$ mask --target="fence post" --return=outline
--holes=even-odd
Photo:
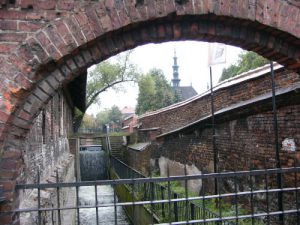
[[[191,215],[191,220],[195,220],[195,206],[192,202],[190,205]],[[194,224],[193,222],[192,224]]]
[[[162,186],[160,187],[161,189],[161,200],[164,200],[164,189],[166,189]],[[164,203],[161,204],[162,212],[162,216],[165,217],[165,210]]]
[[[178,222],[179,221],[178,216],[178,203],[176,200],[174,203],[174,214],[175,222]],[[175,192],[173,195],[174,199],[177,199],[177,195]]]

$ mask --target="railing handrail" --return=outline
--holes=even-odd
[[[189,201],[189,205],[193,204],[194,206],[199,208],[201,210],[206,214],[208,214],[209,218],[214,218],[219,216],[219,215],[200,205],[194,202]],[[120,160],[112,156],[111,158],[115,161],[116,161],[127,169],[131,170],[135,173],[143,177],[147,177],[141,173],[129,166]],[[170,195],[180,197],[187,197],[182,194],[179,194],[175,192],[172,190],[170,190]],[[154,185],[165,190],[167,190],[167,188],[166,187],[156,183],[154,183]],[[234,223],[229,221],[224,221],[222,222],[226,225],[234,225]]]

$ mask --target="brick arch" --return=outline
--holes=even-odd
[[[4,179],[15,181],[18,174],[18,169],[22,163],[21,157],[22,143],[36,116],[45,104],[62,84],[67,83],[86,70],[88,66],[101,61],[120,52],[144,44],[152,42],[158,43],[173,40],[198,40],[211,42],[215,41],[237,46],[254,51],[270,59],[278,62],[292,69],[300,69],[300,12],[299,7],[286,1],[244,0],[235,1],[211,0],[194,0],[176,1],[172,0],[140,1],[126,1],[125,5],[119,1],[108,0],[103,3],[91,3],[83,10],[49,23],[43,28],[37,31],[29,37],[9,56],[8,60],[0,62],[4,75],[1,79],[4,85],[1,89],[2,97],[0,112],[2,149],[1,147],[2,159],[6,159],[15,166],[15,172]],[[0,171],[8,164],[1,162]],[[297,15],[292,17],[287,15]]]

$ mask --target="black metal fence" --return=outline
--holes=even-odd
[[[211,219],[219,216],[218,214],[213,212],[207,208],[203,208],[203,202],[191,201],[176,201],[172,203],[170,202],[167,203],[163,202],[159,204],[154,203],[148,208],[153,211],[160,220],[166,222],[176,221],[176,222],[180,221],[200,219],[200,218]],[[171,182],[163,182],[161,183],[140,183],[128,185],[134,198],[140,201],[152,201],[152,202],[160,200],[177,199],[183,199],[190,196],[188,192],[187,195],[181,193],[177,193],[172,190],[172,186]],[[146,178],[145,176],[136,170],[130,167],[121,161],[113,157],[111,157],[112,168],[114,168],[116,172],[121,179],[127,179]],[[223,221],[222,224],[227,225],[233,225],[233,223],[227,221]],[[206,222],[207,225],[215,224],[215,222]]]
[[[69,212],[74,211],[77,218],[77,224],[81,224],[80,210],[85,209],[94,209],[97,214],[106,207],[112,207],[115,211],[115,225],[118,221],[116,210],[118,206],[127,206],[142,205],[148,208],[151,213],[160,217],[159,224],[204,224],[208,225],[215,224],[239,224],[243,225],[280,224],[291,225],[300,224],[299,195],[299,189],[300,167],[246,171],[226,172],[207,174],[175,176],[159,177],[153,177],[147,178],[133,170],[125,169],[124,165],[119,161],[113,160],[112,164],[119,173],[120,177],[126,179],[89,181],[85,182],[60,183],[58,177],[55,183],[20,184],[16,186],[18,190],[36,190],[36,197],[35,206],[20,208],[12,212],[1,212],[4,213],[15,213],[22,214],[35,213],[36,217],[36,224],[66,224],[62,218]],[[118,202],[115,194],[113,203],[106,203],[97,198],[97,187],[101,185],[110,185],[114,187],[118,185],[126,185],[130,187],[132,195],[135,195],[134,201]],[[205,180],[230,181],[232,185],[231,191],[220,189],[217,195],[205,191]],[[79,202],[80,197],[79,188],[83,186],[91,186],[95,187],[95,201],[82,205]],[[187,188],[187,182],[192,180],[202,180],[203,182],[201,194],[196,195],[190,195]],[[62,201],[62,193],[67,191],[75,191],[74,203],[70,204]],[[45,191],[50,190],[55,197],[51,205],[44,205],[42,199]],[[182,182],[184,189],[184,193],[178,194],[172,190],[172,182]],[[278,194],[282,195],[282,201],[283,209],[278,211]],[[282,188],[278,188],[276,181],[277,176],[281,176],[283,184]],[[47,215],[53,218],[47,223],[44,222]],[[98,219],[95,219],[94,224],[99,224]]]

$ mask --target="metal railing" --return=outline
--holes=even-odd
[[[44,218],[48,216],[54,218],[48,224],[64,224],[62,219],[66,212],[73,210],[77,213],[77,224],[81,224],[80,210],[87,209],[95,209],[95,213],[107,207],[113,207],[116,211],[118,206],[124,207],[142,205],[147,207],[154,214],[164,215],[163,219],[159,221],[159,224],[240,224],[242,225],[281,224],[282,217],[285,225],[291,225],[300,224],[299,195],[299,188],[298,184],[300,172],[300,167],[296,167],[289,168],[281,168],[246,171],[225,172],[208,174],[174,176],[160,177],[141,177],[140,173],[132,172],[126,179],[108,180],[102,180],[81,182],[61,183],[57,176],[56,183],[17,184],[17,190],[35,190],[37,199],[31,207],[20,208],[13,211],[1,212],[3,214],[17,213],[19,214],[36,213],[36,224],[44,224]],[[115,188],[118,185],[126,185],[130,187],[132,191],[131,193],[137,198],[133,201],[118,202],[115,195],[113,203],[106,203],[97,199],[97,193],[95,196],[95,201],[84,205],[79,204],[80,193],[79,188],[85,186],[94,186],[96,191],[99,185],[110,185]],[[202,190],[201,195],[189,196],[186,183],[192,180],[202,180],[203,184],[210,180],[216,180],[221,183],[224,180],[233,182],[233,191],[220,190],[217,195],[206,192],[206,188],[202,184]],[[74,204],[67,204],[62,201],[62,193],[67,190],[75,190],[75,200]],[[185,193],[177,196],[171,189],[172,182],[179,182],[183,182],[185,189]],[[54,199],[51,205],[43,205],[44,193],[47,190],[51,192]],[[277,188],[276,181],[277,176],[281,176],[284,184],[282,188]],[[279,202],[277,197],[280,192],[283,200],[283,209],[278,211],[278,207]],[[243,182],[244,188],[239,187],[238,180]],[[115,222],[117,225],[118,220],[115,216]],[[119,167],[114,163],[115,168]],[[128,173],[123,169],[124,174]],[[98,224],[97,219],[94,224]],[[178,213],[174,213],[177,209]]]
[[[237,171],[207,174],[176,176],[170,176],[162,178],[147,178],[137,171],[129,167],[125,164],[117,159],[112,159],[112,164],[121,179],[128,179],[132,182],[128,184],[132,194],[137,201],[149,203],[148,208],[154,212],[163,222],[174,224],[185,224],[185,222],[196,224],[215,224],[219,225],[224,224],[258,225],[265,224],[282,224],[278,219],[286,214],[290,214],[285,217],[285,224],[299,224],[299,190],[298,183],[300,167],[287,168],[283,169],[270,169],[246,171]],[[205,180],[216,181],[221,184],[223,180],[232,182],[232,191],[221,190],[220,186],[217,195],[211,193],[212,191],[205,193]],[[190,195],[187,190],[187,182],[191,180],[203,180],[201,195]],[[172,190],[172,182],[183,182],[184,192],[179,194]],[[284,184],[284,188],[277,188],[277,176],[281,176]],[[280,193],[283,197],[284,204],[279,202],[277,197]],[[286,206],[282,211],[277,210],[278,204],[282,204]],[[137,182],[144,179],[149,179],[153,182]],[[244,189],[244,191],[239,191],[239,189]],[[288,202],[291,198],[293,202]],[[246,182],[241,185],[240,182]]]
[[[203,207],[203,202],[200,203],[195,201],[182,202],[181,202],[154,204],[150,208],[160,219],[160,220],[168,222],[172,221],[176,221],[193,220],[201,218],[211,219],[219,216],[215,213],[206,208]],[[170,198],[175,199],[181,199],[186,197],[184,194],[173,191],[171,185],[167,182],[163,184],[157,183],[148,183],[140,184],[142,183],[135,184],[128,186],[134,198],[143,201],[165,200]],[[111,163],[116,172],[121,179],[127,179],[146,178],[143,174],[114,157],[111,157]],[[232,225],[235,223],[224,221],[223,220],[222,224],[227,225]],[[207,225],[215,224],[215,222],[206,222]]]

